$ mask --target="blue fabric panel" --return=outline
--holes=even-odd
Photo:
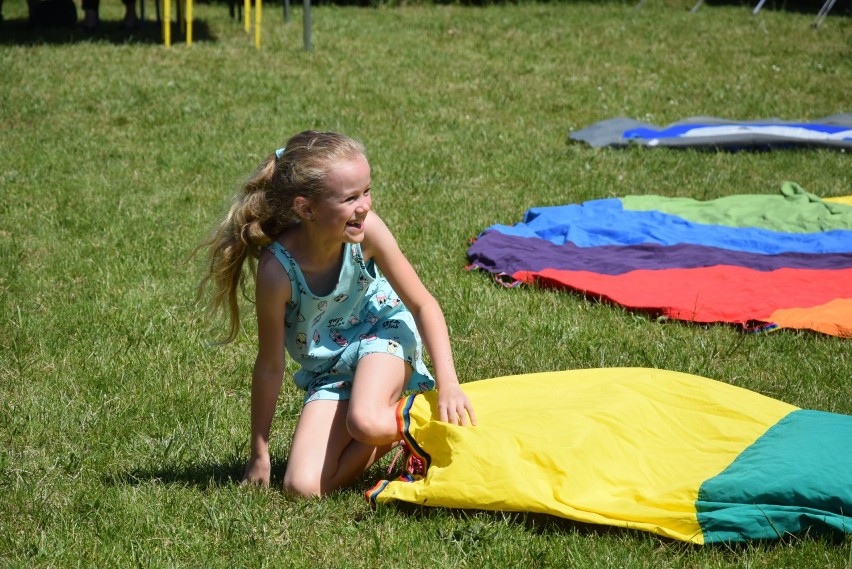
[[[852,252],[852,231],[836,230],[814,233],[785,233],[756,228],[741,228],[694,223],[680,217],[655,211],[632,211],[624,210],[620,199],[612,198],[559,206],[532,208],[525,213],[524,222],[511,226],[497,224],[485,229],[521,237],[534,237],[547,240],[559,245],[569,242],[581,247],[591,247],[607,245],[634,245],[654,242],[662,245],[693,244],[761,254],[800,253],[837,253]]]
[[[635,128],[624,131],[623,138],[628,139],[636,138],[647,139],[680,137],[687,132],[707,127],[715,128],[726,125],[723,123],[695,123],[691,124],[681,124],[660,129],[648,128]],[[799,128],[820,133],[833,134],[851,130],[846,126],[800,123],[730,123],[731,126],[757,127],[782,127]],[[843,138],[847,140],[852,140],[852,136]]]

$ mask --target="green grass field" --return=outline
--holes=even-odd
[[[195,5],[195,44],[163,48],[155,24],[132,34],[118,30],[121,3],[103,0],[101,33],[26,30],[24,0],[6,0],[0,38],[0,508],[0,567],[694,567],[851,568],[852,538],[834,541],[812,536],[734,547],[695,547],[636,532],[575,524],[539,516],[394,507],[368,508],[362,492],[384,473],[384,462],[355,487],[325,500],[291,500],[278,489],[302,395],[286,381],[272,433],[276,485],[268,491],[238,486],[247,453],[249,385],[255,343],[251,304],[245,303],[245,333],[229,347],[208,347],[223,331],[206,325],[193,299],[203,262],[188,255],[215,225],[243,178],[290,134],[309,128],[339,129],[366,142],[373,168],[375,208],[395,231],[400,244],[446,311],[461,381],[556,369],[625,366],[659,367],[711,377],[807,408],[852,414],[852,345],[850,341],[796,330],[749,336],[733,327],[664,322],[572,294],[497,287],[486,274],[465,272],[467,241],[492,223],[515,223],[529,207],[646,193],[707,199],[737,193],[776,193],[788,179],[823,197],[852,194],[852,156],[837,151],[803,150],[731,154],[687,151],[599,150],[567,142],[568,132],[617,115],[664,124],[693,115],[807,120],[850,110],[852,83],[852,20],[839,7],[817,31],[810,26],[820,3],[801,13],[768,7],[752,17],[749,4],[706,5],[690,15],[691,2],[653,0],[637,11],[631,2],[570,2],[490,6],[314,7],[312,52],[302,50],[301,9],[284,25],[279,6],[265,8],[261,50],[221,3]]]

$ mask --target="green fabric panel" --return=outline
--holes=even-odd
[[[721,474],[705,481],[699,490],[696,512],[706,543],[743,541],[757,539],[777,539],[784,534],[811,533],[852,533],[852,416],[807,410],[797,410],[787,415],[738,456]]]
[[[750,194],[727,196],[712,200],[702,201],[689,198],[673,198],[653,195],[641,196],[628,196],[621,198],[624,210],[645,211],[657,211],[678,216],[697,223],[735,227],[754,227],[789,233],[814,233],[831,230],[852,230],[852,207],[838,203],[825,202],[793,182],[785,182],[782,186],[781,195],[762,195]]]

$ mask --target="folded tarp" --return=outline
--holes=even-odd
[[[477,427],[461,427],[438,421],[436,393],[429,392],[408,397],[398,407],[399,426],[412,452],[426,464],[425,475],[381,481],[366,494],[375,503],[402,501],[426,506],[551,514],[580,522],[630,528],[698,544],[778,539],[788,534],[852,533],[852,416],[801,409],[751,391],[706,378],[670,371],[639,368],[614,368],[527,374],[463,384],[477,412]]]
[[[529,209],[522,222],[512,226],[495,224],[482,232],[468,250],[471,266],[496,274],[503,283],[530,283],[567,288],[613,301],[628,307],[648,310],[672,318],[702,322],[729,322],[747,326],[806,328],[841,336],[852,336],[852,206],[821,200],[791,182],[785,184],[780,195],[739,195],[707,201],[653,196],[630,196],[619,199],[594,200],[580,204]]]
[[[569,134],[571,140],[584,142],[594,147],[622,147],[630,145],[674,147],[702,147],[728,149],[769,148],[816,146],[843,149],[852,149],[852,113],[843,113],[805,122],[794,122],[773,118],[750,121],[735,121],[714,117],[693,117],[665,126],[659,126],[624,117],[605,120]]]

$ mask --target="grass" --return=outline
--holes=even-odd
[[[527,515],[367,506],[361,492],[384,472],[377,466],[360,485],[319,502],[237,486],[247,454],[249,379],[254,347],[251,307],[246,303],[245,332],[234,345],[213,350],[206,344],[219,333],[205,325],[192,301],[201,266],[187,255],[210,231],[244,176],[288,135],[306,128],[338,129],[366,141],[374,171],[375,205],[446,312],[462,381],[544,370],[635,365],[665,368],[720,379],[807,408],[852,414],[852,343],[797,330],[746,336],[733,327],[666,323],[572,294],[496,287],[485,274],[464,272],[467,240],[492,223],[514,223],[528,207],[647,192],[704,199],[739,193],[776,193],[788,179],[823,197],[852,194],[850,155],[826,150],[728,154],[687,151],[597,150],[567,142],[567,132],[618,115],[664,124],[692,115],[806,120],[850,110],[852,26],[846,12],[837,8],[818,31],[809,27],[815,13],[766,8],[753,18],[747,5],[709,5],[692,15],[680,1],[650,2],[637,11],[630,2],[579,2],[488,6],[318,7],[313,10],[313,52],[303,51],[299,9],[285,26],[277,10],[266,9],[261,51],[221,4],[196,4],[196,43],[163,48],[154,25],[129,35],[117,29],[122,4],[104,1],[101,34],[24,29],[25,3],[6,1],[0,47],[0,435],[0,565],[14,567],[116,566],[445,567],[852,567],[852,541],[813,536],[735,547],[693,547],[644,534]],[[275,483],[279,482],[302,395],[286,383],[274,426]]]

